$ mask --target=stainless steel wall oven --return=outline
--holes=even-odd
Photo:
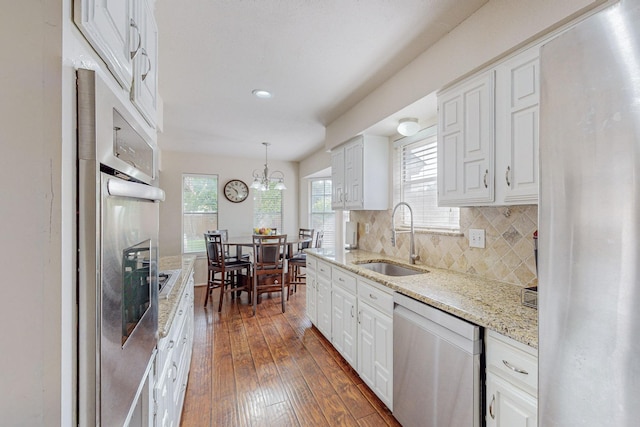
[[[128,422],[141,395],[145,378],[150,368],[157,340],[158,280],[158,202],[164,199],[164,192],[153,185],[155,174],[155,144],[129,109],[94,71],[77,70],[78,114],[78,408],[79,425],[121,426]]]

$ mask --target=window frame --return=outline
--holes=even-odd
[[[335,212],[331,207],[331,200],[333,184],[331,177],[318,177],[309,179],[309,204],[308,215],[309,227],[315,229],[313,217],[316,215],[322,215],[323,218],[322,223],[327,224],[326,217],[330,214],[333,218],[333,229],[328,231],[326,227],[323,227],[324,234],[322,247],[333,247],[335,243]],[[328,210],[324,210],[321,212],[313,212],[313,200],[314,196],[313,187],[314,182],[317,182],[321,181],[325,182],[322,196],[325,196],[325,206],[328,198]],[[330,183],[330,188],[328,194],[326,191],[326,182]],[[315,231],[320,231],[316,229]]]
[[[433,125],[420,131],[415,135],[394,140],[393,167],[393,175],[394,179],[393,192],[394,205],[400,202],[406,202],[411,205],[414,216],[414,228],[423,232],[446,233],[460,233],[460,209],[456,207],[437,207],[438,190],[437,181],[437,125]],[[403,179],[406,166],[404,152],[406,148],[412,146],[425,152],[425,166],[430,165],[431,172],[420,173],[420,177],[412,180]],[[410,184],[417,185],[429,185],[433,188],[420,200],[420,206],[416,206],[415,199],[413,203],[408,199],[405,189]],[[409,213],[407,209],[403,209],[397,214],[396,225],[409,228],[410,224]],[[435,155],[428,154],[427,150],[435,151]],[[437,220],[437,218],[444,218],[450,216],[447,220]],[[426,199],[435,200],[435,204]]]
[[[260,227],[276,228],[281,235],[284,231],[284,203],[283,190],[277,190],[274,188],[277,183],[276,181],[269,181],[269,190],[264,191],[253,189],[253,211],[252,216],[253,228],[262,228]],[[262,198],[266,193],[279,194],[280,196],[280,201],[279,224],[258,224],[258,221],[256,221],[256,212],[258,208],[258,204],[262,204]],[[260,200],[258,200],[258,196],[260,196]]]
[[[181,250],[183,254],[199,254],[206,253],[206,248],[204,245],[204,232],[208,230],[203,230],[202,243],[202,250],[196,249],[187,250],[185,231],[185,216],[188,215],[200,214],[209,215],[215,215],[215,227],[211,227],[207,229],[217,229],[219,220],[219,205],[220,197],[219,199],[220,192],[219,188],[220,182],[220,178],[218,174],[186,173],[182,173],[181,176]],[[185,179],[190,177],[191,178],[204,178],[215,179],[215,211],[211,212],[193,212],[185,213]]]

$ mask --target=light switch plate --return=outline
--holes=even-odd
[[[469,229],[469,246],[477,248],[485,248],[485,229]]]

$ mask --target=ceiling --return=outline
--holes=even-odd
[[[212,154],[224,156],[260,158],[264,155],[262,141],[270,142],[269,159],[300,161],[324,146],[325,127],[348,110],[484,4],[487,0],[194,0],[185,2],[157,0],[156,7],[159,35],[159,92],[163,102],[163,128],[158,138],[161,149]],[[431,96],[373,126],[367,132],[391,136],[400,117],[417,117],[422,120],[435,114],[435,97]],[[271,99],[258,99],[251,94],[253,89],[265,89],[274,93]]]

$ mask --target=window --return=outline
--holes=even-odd
[[[282,220],[283,204],[282,190],[277,190],[274,188],[276,184],[275,182],[271,182],[267,191],[254,190],[254,228],[276,228],[279,234],[283,232],[283,224]]]
[[[414,216],[414,226],[431,230],[454,231],[459,231],[459,208],[437,207],[437,140],[436,125],[421,131],[413,137],[409,137],[396,141],[395,157],[396,157],[394,197],[396,202],[403,201],[408,203],[412,208]],[[410,217],[407,209],[400,208],[396,219],[397,223],[408,227],[410,223]]]
[[[218,228],[218,175],[205,175],[183,174],[182,196],[183,216],[182,224],[183,240],[182,246],[183,253],[205,252],[204,233],[210,230],[214,230]]]
[[[315,179],[310,181],[311,190],[310,195],[311,199],[310,214],[310,227],[317,231],[324,230],[323,247],[333,247],[335,240],[335,215],[331,208],[331,197],[332,183],[331,179]]]

